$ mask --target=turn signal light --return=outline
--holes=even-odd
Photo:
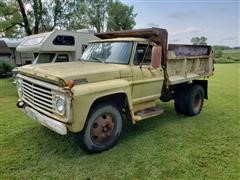
[[[68,80],[67,82],[67,86],[71,89],[74,85],[74,81],[72,80]]]

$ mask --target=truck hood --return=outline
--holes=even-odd
[[[95,62],[79,62],[55,63],[38,64],[32,65],[26,65],[19,68],[19,73],[38,79],[56,84],[62,86],[66,86],[68,80],[73,80],[75,84],[78,84],[90,82],[95,82],[107,80],[117,79],[122,77],[121,74],[126,76],[126,72],[130,67],[127,65],[111,64],[107,64]],[[131,76],[128,72],[127,75]]]

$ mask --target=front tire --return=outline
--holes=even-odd
[[[89,114],[84,128],[83,131],[77,134],[77,140],[81,148],[86,151],[92,153],[96,153],[104,151],[109,149],[116,144],[117,141],[121,133],[122,129],[122,117],[118,108],[114,105],[105,103],[101,103],[92,108]]]

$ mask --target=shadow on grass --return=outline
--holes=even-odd
[[[188,117],[184,115],[180,115],[176,113],[173,106],[171,102],[160,106],[164,109],[164,113],[161,115],[141,121],[134,125],[130,122],[124,122],[125,124],[122,135],[120,139],[120,142],[121,140],[124,144],[124,141],[130,141],[135,138],[139,135],[144,136],[144,134],[149,134],[149,132],[152,132],[163,131],[163,128],[169,124],[179,122],[182,120],[188,120],[189,117]]]

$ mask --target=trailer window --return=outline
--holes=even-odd
[[[134,61],[134,64],[137,65],[141,64],[142,63],[147,65],[151,64],[151,57],[152,49],[152,45],[142,44],[138,44],[136,50]],[[145,54],[145,58],[144,56]]]
[[[51,63],[52,62],[55,55],[55,53],[40,53],[33,62],[33,64],[38,64],[47,63]]]
[[[75,40],[73,36],[59,35],[53,40],[53,44],[56,45],[60,45],[73,46],[75,44]]]
[[[59,54],[56,59],[55,62],[69,62],[69,59],[67,54]]]

